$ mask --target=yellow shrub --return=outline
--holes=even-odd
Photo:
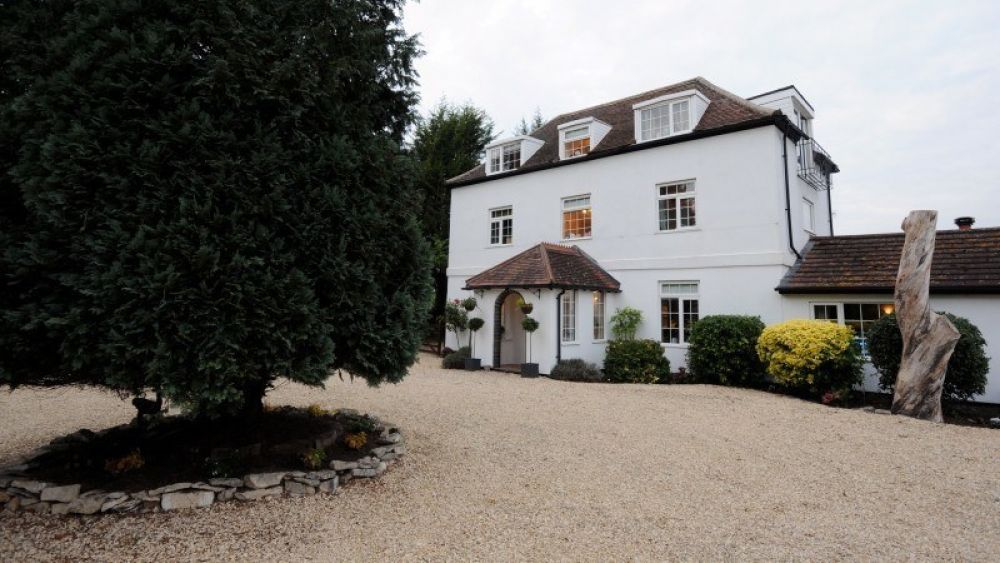
[[[120,458],[114,458],[106,460],[105,465],[105,470],[114,475],[118,475],[144,467],[144,459],[139,449],[135,449],[129,454]]]
[[[345,444],[350,448],[356,450],[362,448],[366,444],[367,440],[367,435],[362,432],[347,434],[344,439]]]
[[[792,320],[767,327],[762,333],[757,343],[757,352],[767,371],[776,382],[790,388],[808,389],[818,393],[848,389],[860,380],[862,363],[855,344],[853,331],[847,327],[824,321],[802,320]]]
[[[310,416],[315,417],[320,417],[326,415],[333,414],[333,412],[328,410],[317,404],[312,404],[307,407],[307,411]]]

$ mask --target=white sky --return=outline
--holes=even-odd
[[[825,1],[766,2],[662,1],[425,0],[405,6],[406,31],[419,34],[426,55],[418,60],[423,113],[443,97],[455,102],[468,101],[488,111],[499,131],[510,132],[522,116],[530,117],[537,105],[545,118],[670,84],[699,75],[739,95],[750,96],[794,83],[816,109],[815,138],[829,151],[843,172],[834,176],[835,228],[838,234],[896,231],[909,209],[939,209],[939,228],[953,228],[952,219],[963,214],[977,217],[976,227],[1000,225],[1000,1],[965,2]]]

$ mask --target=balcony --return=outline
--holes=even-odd
[[[797,155],[799,166],[798,176],[815,188],[821,190],[829,189],[829,175],[840,171],[830,156],[817,142],[811,139],[803,139],[797,143]]]

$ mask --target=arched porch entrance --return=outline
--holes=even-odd
[[[504,367],[517,368],[526,361],[525,348],[525,335],[522,324],[525,315],[517,305],[522,296],[517,292],[506,288],[498,297],[495,303],[494,312],[493,341],[493,367],[498,368]]]

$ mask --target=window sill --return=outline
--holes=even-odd
[[[488,245],[485,247],[486,249],[499,248],[508,248],[513,246],[513,243],[508,243],[506,244],[492,244]]]
[[[593,344],[605,344],[607,343],[607,339],[597,339],[592,341]]]
[[[660,342],[661,346],[665,348],[688,348],[690,344],[686,343],[668,343]]]
[[[590,240],[594,237],[590,236],[585,236],[587,237],[565,238],[561,239],[560,242],[567,243],[571,243],[576,241],[589,240]]]
[[[702,227],[698,226],[692,227],[686,227],[668,230],[657,230],[655,234],[670,234],[688,232],[700,231]]]
[[[562,347],[563,346],[568,346],[572,347],[581,345],[580,344],[580,343],[576,341],[572,341],[574,342],[561,342]]]

